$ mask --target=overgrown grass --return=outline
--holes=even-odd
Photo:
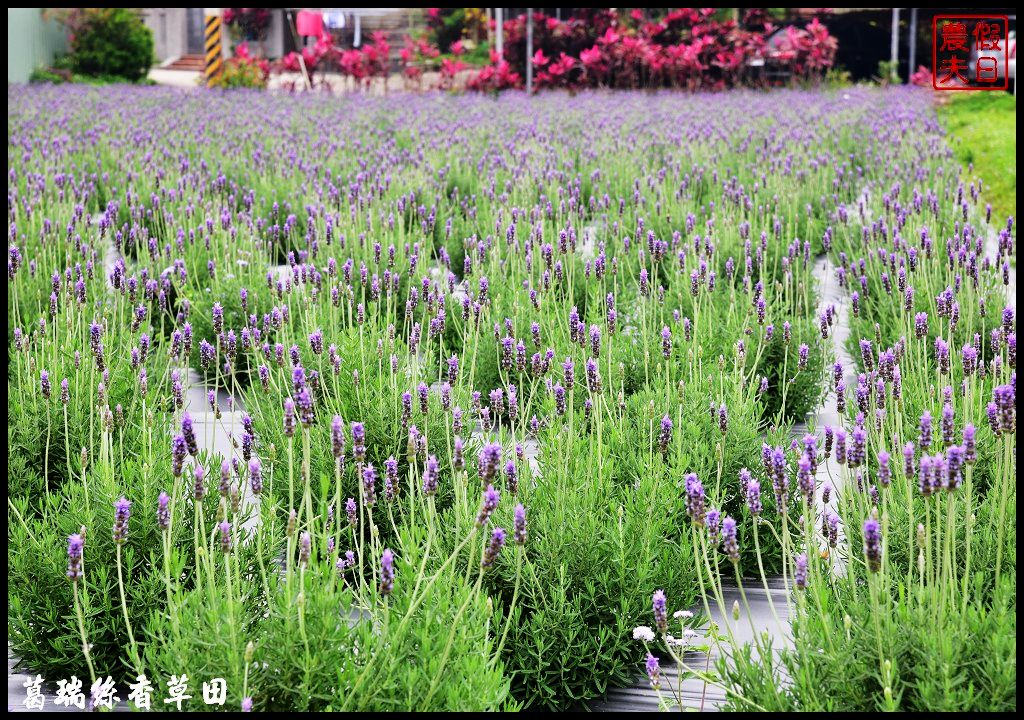
[[[986,187],[985,196],[996,214],[1002,218],[1008,215],[1016,216],[1016,98],[1012,95],[1000,92],[967,92],[963,93],[948,93],[951,97],[937,108],[939,117],[950,136],[950,143],[960,161],[966,165],[971,165]]]

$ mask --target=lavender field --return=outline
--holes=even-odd
[[[601,709],[603,700],[630,687],[651,708],[753,711],[1016,710],[1015,220],[993,214],[980,179],[956,161],[927,91],[909,88],[683,94],[672,93],[331,96],[181,91],[161,87],[8,86],[8,646],[35,706],[269,711]]]

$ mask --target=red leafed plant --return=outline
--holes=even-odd
[[[386,80],[390,72],[390,54],[391,50],[385,32],[372,32],[369,42],[356,49],[345,49],[338,47],[332,35],[324,29],[313,45],[302,48],[300,53],[290,52],[271,68],[276,72],[301,72],[303,63],[314,87],[325,86],[324,73],[335,72],[353,79],[357,86],[367,87],[374,78],[382,78]],[[317,72],[321,73],[321,77],[316,77]]]
[[[910,81],[913,85],[923,87],[933,87],[933,74],[931,70],[922,64],[910,77]]]
[[[609,87],[616,88],[669,87],[692,89],[719,89],[761,82],[764,62],[788,71],[793,78],[805,80],[821,76],[835,61],[836,41],[816,18],[804,28],[789,27],[781,33],[761,10],[747,10],[741,21],[716,19],[715,8],[681,8],[672,10],[659,19],[650,19],[644,11],[636,8],[624,16],[612,9],[584,8],[565,21],[534,13],[534,53],[527,59],[525,51],[526,15],[508,19],[503,26],[505,41],[503,57],[491,59],[493,67],[484,69],[469,79],[468,88],[492,90],[499,60],[508,64],[505,77],[516,71],[521,77],[528,61],[533,67],[536,88],[560,88]]]
[[[399,53],[402,66],[402,73],[408,84],[412,83],[418,87],[422,85],[424,69],[431,64],[440,54],[440,50],[423,38],[414,38],[406,34],[403,40],[403,46]]]

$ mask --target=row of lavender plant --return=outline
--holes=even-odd
[[[749,515],[760,516],[759,483],[769,482],[777,495],[790,497],[790,512],[770,532],[780,535],[792,593],[786,600],[792,624],[791,646],[773,651],[771,639],[756,632],[753,647],[733,643],[718,664],[729,708],[749,710],[1005,710],[1015,708],[1015,302],[1010,293],[1014,219],[998,220],[983,201],[981,182],[958,168],[924,97],[885,110],[867,128],[879,144],[866,144],[865,161],[879,161],[864,176],[865,190],[856,203],[838,205],[823,240],[849,304],[849,349],[857,367],[835,363],[829,381],[842,421],[792,443],[790,450],[765,448],[762,467],[739,476],[747,490]],[[693,532],[736,557],[736,527],[724,524],[696,482],[690,490]],[[654,594],[652,611],[661,634],[669,632],[665,594]],[[650,654],[647,667],[653,686],[663,687],[658,659]],[[708,568],[708,576],[719,600],[721,572]],[[823,486],[818,466],[829,468]]]
[[[12,641],[25,666],[55,679],[77,674],[103,703],[105,677],[126,684],[143,674],[162,691],[171,677],[225,677],[234,707],[265,709],[470,709],[571,706],[629,678],[638,649],[630,637],[656,587],[689,606],[732,560],[746,573],[786,569],[805,532],[785,488],[761,498],[741,470],[758,462],[766,441],[772,477],[787,477],[787,425],[815,406],[825,377],[834,312],[816,318],[811,262],[820,245],[850,241],[835,219],[856,198],[865,177],[854,159],[884,148],[860,124],[916,97],[901,93],[737,95],[698,97],[583,94],[572,99],[431,97],[338,100],[140,89],[9,89],[9,344],[12,355],[9,520]],[[684,518],[716,518],[700,511],[701,487],[716,509],[726,541],[720,554]],[[208,407],[185,406],[191,368],[209,383]],[[207,451],[218,425],[233,438],[230,458]],[[218,387],[230,395],[229,413],[217,403]],[[762,531],[754,506],[779,532]]]

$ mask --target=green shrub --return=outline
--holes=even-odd
[[[527,507],[530,538],[525,547],[527,558],[521,573],[519,597],[503,656],[515,696],[527,706],[551,709],[570,709],[630,680],[643,656],[642,646],[632,639],[632,630],[650,611],[651,593],[660,588],[689,604],[696,599],[695,563],[685,520],[684,502],[678,479],[663,465],[647,466],[648,456],[619,458],[611,451],[599,470],[594,436],[552,428],[541,434],[540,477],[531,480],[525,467],[517,499]],[[505,602],[514,594],[515,572],[508,562],[490,577]],[[499,514],[497,522],[505,525],[512,501]],[[615,448],[630,440],[625,434],[611,445]]]
[[[70,72],[64,71],[60,71],[54,68],[45,67],[41,67],[33,70],[29,78],[29,83],[44,83],[61,84],[71,81],[72,77]]]
[[[880,668],[876,623],[882,628],[882,651],[893,669],[892,692],[898,711],[1012,711],[1016,709],[1016,631],[1015,584],[1012,578],[1006,578],[990,597],[978,596],[963,609],[954,603],[938,613],[939,600],[930,588],[894,588],[892,601],[881,611],[873,609],[866,592],[854,595],[844,589],[814,588],[817,598],[807,597],[808,612],[793,624],[795,648],[783,650],[773,672],[765,658],[771,656],[746,646],[728,663],[721,661],[717,665],[727,684],[737,694],[728,694],[727,710],[741,711],[804,712],[812,711],[875,712],[886,708]],[[781,672],[793,680],[780,686],[776,673]]]
[[[140,81],[146,74],[154,60],[154,44],[151,30],[146,27],[138,10],[123,8],[87,8],[82,10],[72,26],[71,49],[72,64],[75,71],[87,75],[108,75],[122,77],[131,82]]]

